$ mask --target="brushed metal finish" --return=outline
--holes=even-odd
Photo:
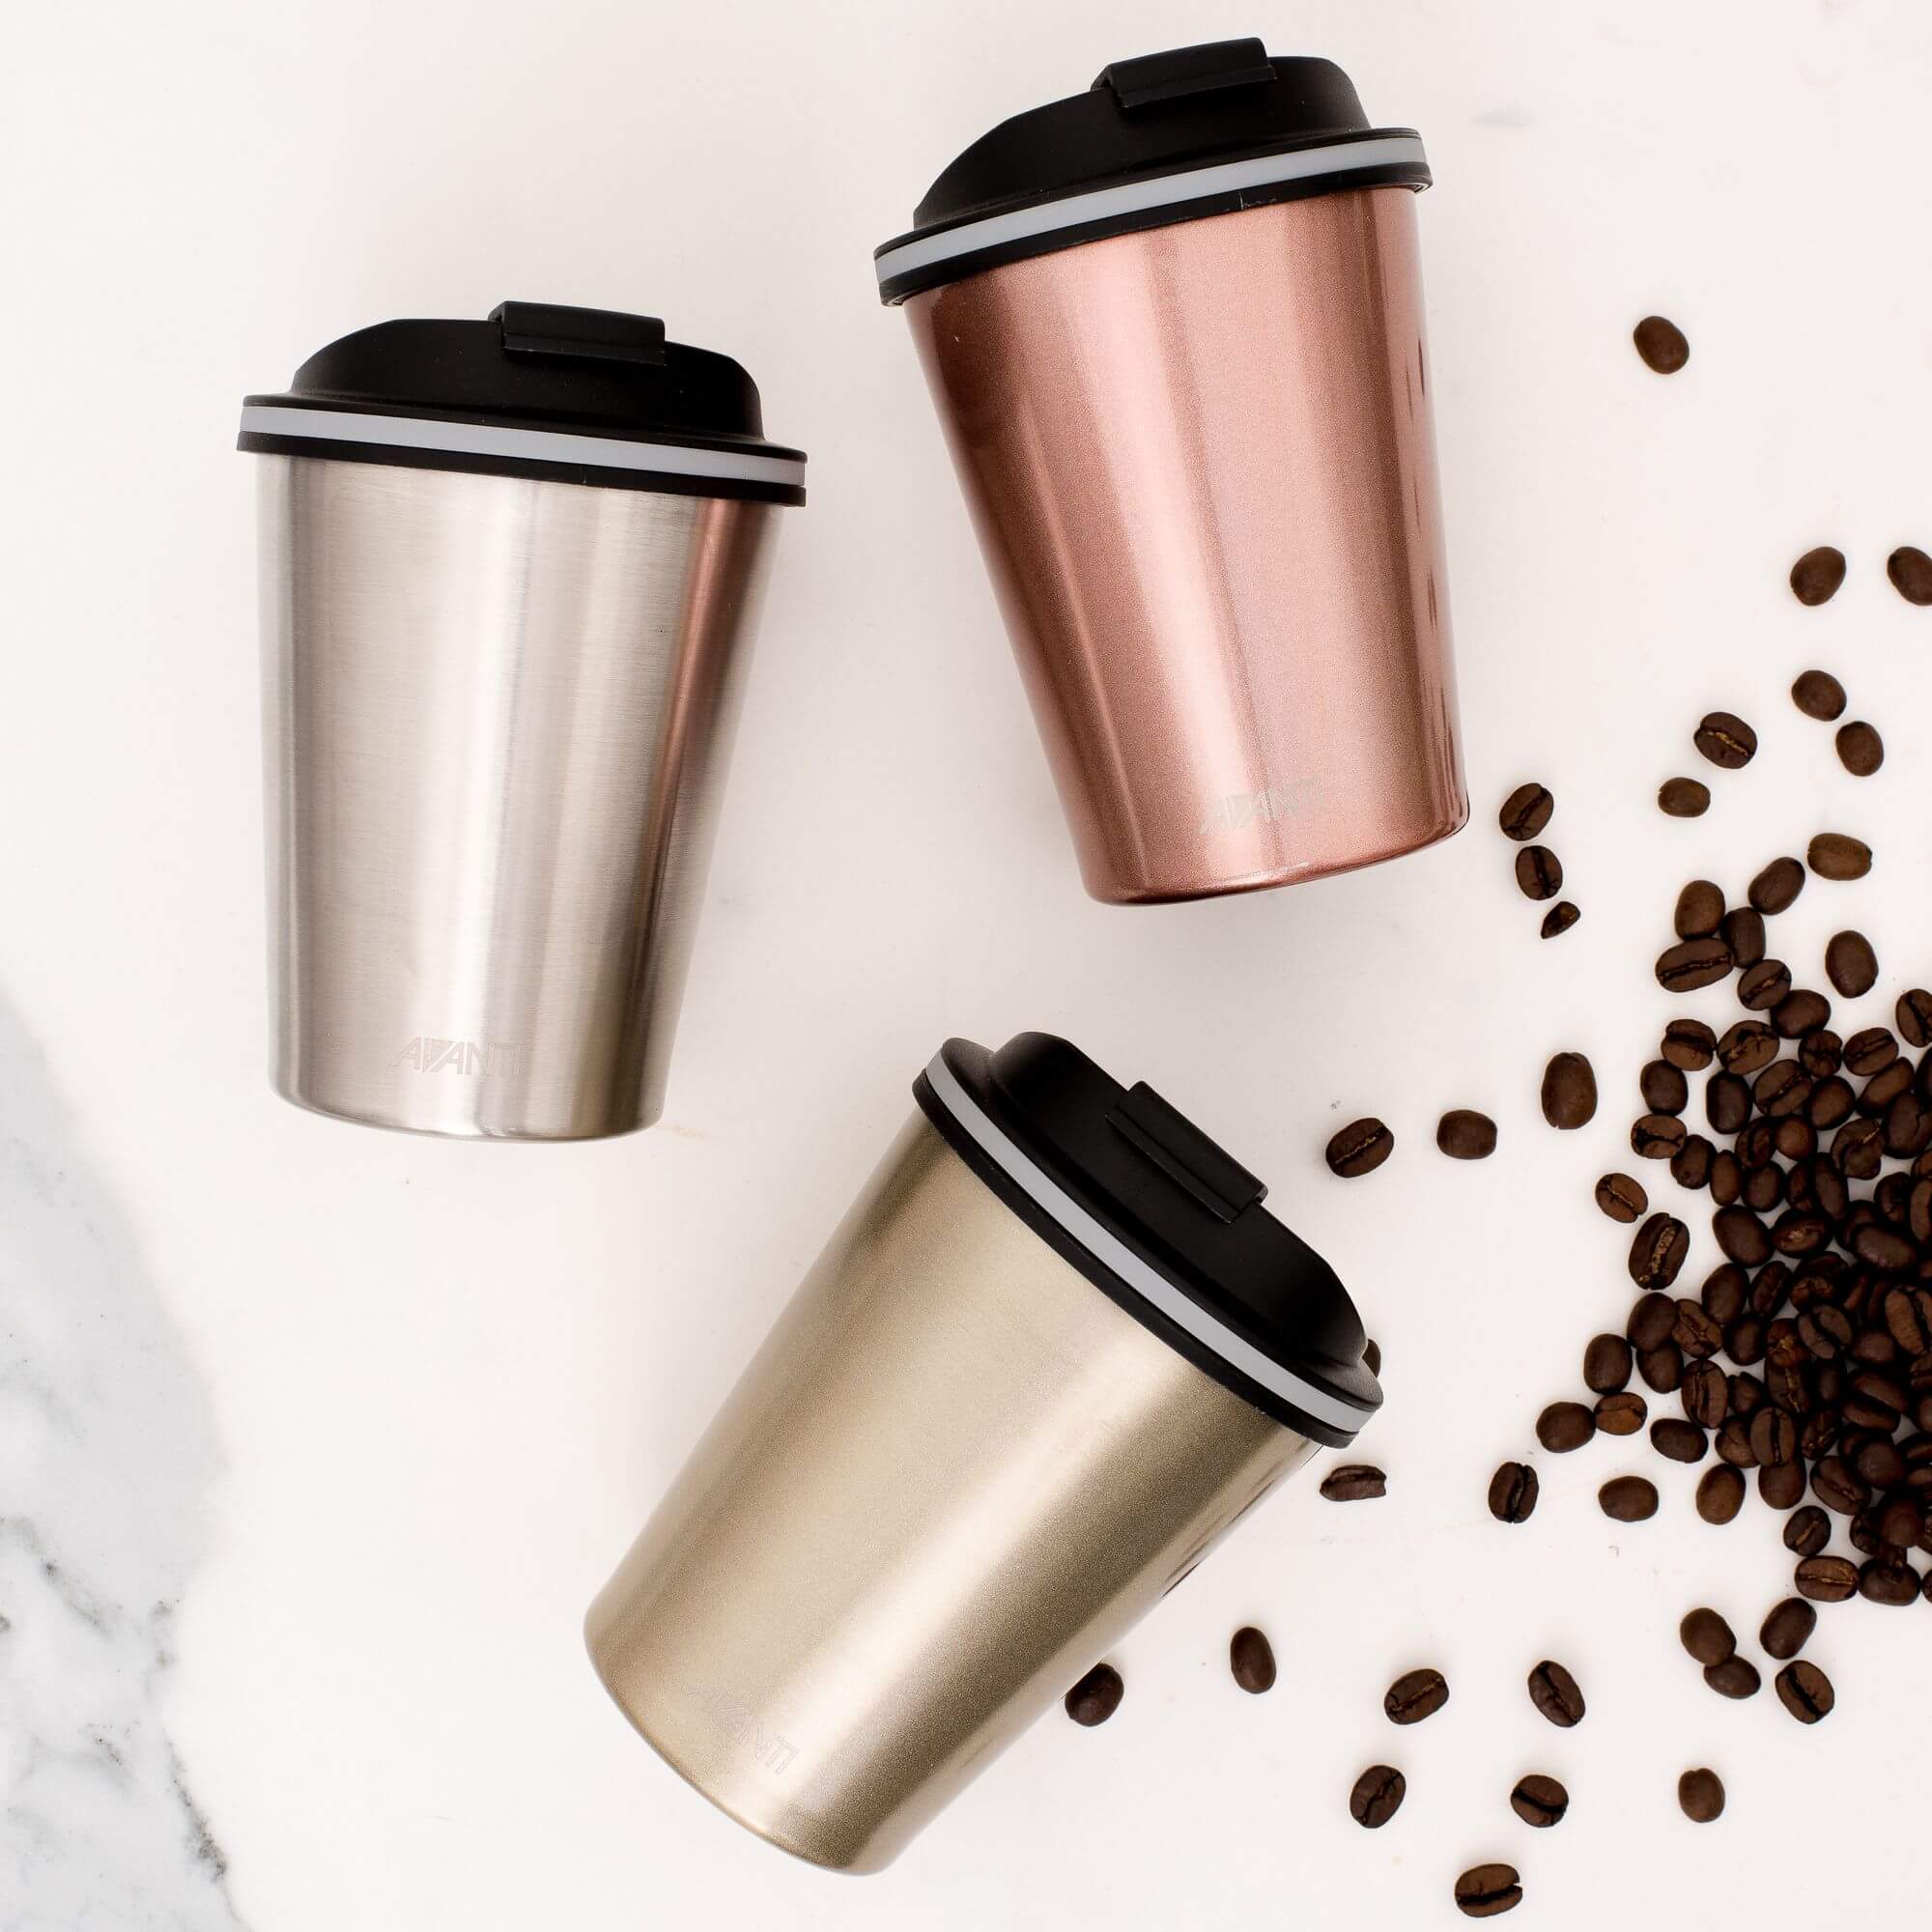
[[[871,1179],[587,1617],[586,1641],[601,1679],[638,1729],[685,1778],[739,1822],[800,1858],[853,1873],[877,1870],[1097,1659],[1313,1446],[1208,1378],[1109,1300],[1004,1207],[921,1117],[913,1119]]]
[[[776,511],[770,504],[298,457],[258,458],[274,1085],[298,1105],[373,1124],[469,1137],[571,1139],[625,1132],[658,1118]]]
[[[1460,759],[1413,191],[1351,190],[1173,224],[1009,264],[914,297],[905,304],[1093,895],[1113,902],[1166,900],[1273,887],[1390,858],[1453,833],[1468,815]]]

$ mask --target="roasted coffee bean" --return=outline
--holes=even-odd
[[[1716,1353],[1722,1344],[1721,1326],[1696,1301],[1681,1298],[1677,1301],[1670,1339],[1687,1358],[1694,1361],[1704,1359]]]
[[[1932,1144],[1932,1112],[1916,1093],[1904,1093],[1895,1097],[1889,1106],[1883,1122],[1886,1152],[1897,1158],[1910,1159]],[[1902,1181],[1908,1178],[1902,1175],[1893,1177]]]
[[[1580,918],[1580,910],[1574,902],[1564,899],[1557,902],[1545,915],[1540,925],[1540,936],[1545,939],[1558,936],[1576,924]]]
[[[1710,1359],[1697,1359],[1688,1364],[1680,1383],[1679,1395],[1686,1418],[1706,1430],[1716,1430],[1721,1426],[1728,1411],[1729,1395],[1728,1378],[1722,1368]]]
[[[1773,1660],[1783,1662],[1796,1657],[1812,1633],[1816,1623],[1816,1611],[1808,1602],[1797,1597],[1788,1597],[1779,1602],[1766,1616],[1760,1631],[1760,1645]]]
[[[1837,882],[1852,881],[1865,876],[1870,868],[1872,854],[1868,845],[1853,837],[1837,833],[1823,833],[1811,838],[1807,851],[1807,862],[1811,871],[1822,878]]]
[[[1441,1709],[1448,1700],[1450,1690],[1442,1674],[1434,1668],[1424,1667],[1406,1672],[1393,1683],[1384,1697],[1384,1712],[1391,1721],[1400,1725],[1408,1725],[1421,1721]]]
[[[1749,1469],[1758,1465],[1749,1438],[1749,1418],[1740,1415],[1732,1415],[1725,1418],[1713,1438],[1716,1452],[1721,1463],[1735,1472]],[[1717,1473],[1715,1469],[1706,1475]]]
[[[1561,1821],[1568,1809],[1569,1795],[1564,1785],[1553,1777],[1531,1773],[1520,1778],[1511,1792],[1510,1804],[1517,1815],[1530,1826],[1541,1829],[1552,1827]]]
[[[1894,1060],[1866,1081],[1857,1096],[1856,1107],[1858,1112],[1868,1119],[1881,1119],[1895,1098],[1911,1090],[1914,1074],[1912,1064],[1902,1057]]]
[[[1932,992],[1915,987],[1902,994],[1896,1004],[1894,1020],[1900,1035],[1913,1048],[1922,1048],[1932,1043]]]
[[[1767,1024],[1756,1020],[1735,1022],[1718,1040],[1717,1055],[1725,1071],[1744,1077],[1751,1076],[1773,1062],[1778,1053],[1777,1038]]]
[[[1739,1004],[1748,1010],[1762,1011],[1772,1009],[1791,992],[1792,983],[1789,969],[1782,960],[1765,957],[1740,974],[1736,994]]]
[[[1657,805],[1664,814],[1679,818],[1691,818],[1703,815],[1710,806],[1712,796],[1707,786],[1694,779],[1680,776],[1667,779],[1659,788]]]
[[[1861,1079],[1867,1079],[1886,1069],[1900,1057],[1897,1040],[1889,1030],[1883,1027],[1871,1027],[1856,1033],[1845,1041],[1843,1065],[1847,1072]],[[1902,1024],[1909,1010],[1906,1004],[1913,996],[1909,993],[1899,1001],[1899,1015],[1902,1031],[1907,1031]]]
[[[1809,1157],[1815,1151],[1817,1140],[1816,1132],[1807,1119],[1794,1112],[1777,1120],[1775,1141],[1777,1153],[1786,1159],[1795,1162]],[[1804,1102],[1808,1112],[1810,1087],[1808,1082]]]
[[[1590,1440],[1595,1432],[1595,1423],[1590,1409],[1574,1401],[1560,1401],[1547,1406],[1536,1422],[1536,1435],[1543,1447],[1553,1453],[1566,1453],[1579,1448]]]
[[[1088,1727],[1103,1723],[1118,1710],[1123,1695],[1123,1681],[1116,1668],[1104,1662],[1094,1666],[1065,1695],[1064,1703],[1067,1716],[1075,1722]]]
[[[1757,735],[1749,724],[1733,713],[1715,711],[1705,716],[1692,735],[1693,745],[1706,759],[1723,769],[1739,769],[1749,763],[1757,749]]]
[[[1320,1484],[1320,1493],[1328,1500],[1342,1502],[1382,1498],[1386,1493],[1386,1473],[1375,1465],[1352,1463],[1334,1467]]]
[[[1815,1505],[1808,1504],[1796,1511],[1787,1521],[1783,1535],[1786,1548],[1803,1558],[1809,1558],[1821,1552],[1830,1541],[1831,1531],[1830,1520],[1825,1512]]]
[[[1860,1594],[1872,1603],[1889,1606],[1902,1606],[1915,1604],[1920,1595],[1921,1579],[1909,1564],[1882,1556],[1870,1558],[1860,1568]]]
[[[1920,1508],[1909,1498],[1901,1496],[1888,1501],[1877,1513],[1875,1527],[1879,1543],[1898,1548],[1918,1547],[1925,1533],[1927,1520]],[[1874,1450],[1891,1450],[1896,1455],[1893,1445],[1888,1443],[1867,1445]],[[1865,1475],[1863,1459],[1865,1451],[1861,1449],[1856,1466]],[[1900,1474],[1889,1480],[1902,1480],[1902,1457]]]
[[[1861,1119],[1848,1122],[1835,1132],[1829,1152],[1835,1167],[1849,1179],[1872,1179],[1877,1173],[1882,1159],[1884,1137],[1882,1127],[1875,1121]]]
[[[1656,961],[1655,975],[1660,984],[1670,991],[1688,991],[1710,985],[1722,979],[1731,971],[1733,962],[1728,949],[1720,939],[1714,937],[1682,941],[1665,951]]]
[[[1783,912],[1796,900],[1803,889],[1805,877],[1804,868],[1797,859],[1786,856],[1773,861],[1754,877],[1747,891],[1748,905],[1762,914],[1774,915]]]
[[[1825,671],[1813,669],[1802,673],[1792,686],[1791,695],[1797,707],[1808,717],[1823,722],[1831,722],[1842,715],[1846,705],[1846,696],[1842,686],[1836,678]],[[1833,551],[1829,554],[1838,559],[1837,568],[1841,580],[1844,560]]]
[[[1867,1224],[1857,1229],[1850,1237],[1851,1249],[1858,1259],[1876,1268],[1890,1272],[1902,1271],[1915,1265],[1918,1260],[1918,1249],[1908,1237],[1881,1225]]]
[[[1747,1267],[1758,1266],[1771,1259],[1773,1250],[1769,1235],[1753,1213],[1740,1206],[1721,1208],[1713,1215],[1713,1232],[1720,1249],[1730,1260]]]
[[[1887,565],[1888,578],[1901,596],[1914,605],[1932,606],[1932,555],[1915,546],[1901,546],[1889,554]],[[1654,361],[1639,343],[1639,352],[1652,366],[1666,374],[1672,371]],[[1681,367],[1689,353],[1687,345],[1680,360],[1671,367]]]
[[[1847,999],[1859,997],[1869,991],[1876,980],[1878,972],[1876,957],[1869,941],[1860,932],[1847,929],[1834,934],[1828,943],[1825,956],[1827,973],[1834,988]]]
[[[1348,1807],[1354,1822],[1366,1829],[1378,1829],[1389,1821],[1400,1807],[1406,1795],[1406,1777],[1400,1770],[1386,1765],[1374,1765],[1361,1773],[1351,1789]]]
[[[1765,1322],[1763,1319],[1747,1313],[1726,1328],[1724,1346],[1733,1362],[1746,1366],[1763,1359],[1765,1344]]]
[[[1765,1068],[1754,1081],[1752,1090],[1754,1104],[1772,1122],[1796,1114],[1808,1102],[1813,1084],[1794,1060],[1781,1060]],[[1768,1129],[1768,1136],[1775,1147],[1775,1127]]]
[[[1721,1662],[1735,1654],[1736,1644],[1734,1634],[1725,1619],[1714,1609],[1699,1607],[1686,1614],[1680,1624],[1680,1639],[1685,1649],[1696,1662],[1707,1666]]]
[[[1884,761],[1884,747],[1881,734],[1866,721],[1854,721],[1841,726],[1835,735],[1834,743],[1838,757],[1846,770],[1856,777],[1870,776],[1879,770]]]
[[[1688,1072],[1701,1070],[1710,1065],[1716,1051],[1717,1037],[1715,1031],[1703,1021],[1681,1018],[1670,1021],[1663,1032],[1660,1047],[1661,1058],[1679,1070]]]
[[[1669,1339],[1676,1321],[1676,1306],[1672,1298],[1655,1292],[1643,1295],[1634,1304],[1627,1323],[1627,1335],[1637,1353],[1665,1345]]]
[[[1799,1432],[1797,1423],[1787,1411],[1773,1405],[1759,1409],[1750,1417],[1749,1435],[1752,1454],[1759,1466],[1778,1466],[1792,1462],[1799,1453]]]
[[[1830,1715],[1835,1704],[1834,1690],[1825,1673],[1806,1659],[1788,1663],[1776,1675],[1775,1687],[1780,1702],[1797,1720],[1809,1725]]]
[[[1835,1514],[1851,1517],[1865,1509],[1871,1501],[1871,1489],[1841,1457],[1833,1455],[1822,1458],[1811,1470],[1810,1486],[1819,1502]]]
[[[1843,1060],[1843,1043],[1837,1035],[1827,1028],[1821,1027],[1805,1035],[1799,1043],[1798,1054],[1799,1063],[1816,1081],[1836,1075]]]
[[[1727,1325],[1744,1312],[1750,1278],[1737,1264],[1726,1263],[1711,1271],[1699,1292],[1699,1300],[1706,1313],[1719,1324]]]
[[[1706,1666],[1703,1675],[1706,1685],[1725,1697],[1740,1700],[1755,1695],[1761,1686],[1761,1678],[1756,1666],[1744,1657],[1734,1655],[1719,1662]]]
[[[1778,1254],[1800,1258],[1807,1257],[1823,1251],[1830,1243],[1833,1233],[1832,1221],[1820,1211],[1795,1209],[1780,1218],[1772,1230],[1773,1245]],[[1784,1125],[1805,1126],[1804,1122],[1780,1122],[1780,1131]],[[1793,1157],[1805,1151],[1794,1148],[1788,1151]],[[1788,1151],[1780,1144],[1779,1152]]]
[[[1682,939],[1710,936],[1717,932],[1726,908],[1722,890],[1709,879],[1694,879],[1682,888],[1676,902],[1673,921],[1675,933]]]
[[[1684,1071],[1661,1058],[1646,1064],[1639,1076],[1639,1089],[1647,1109],[1653,1114],[1673,1115],[1681,1113],[1688,1099],[1688,1083]]]
[[[1914,1185],[1908,1198],[1908,1226],[1913,1236],[1922,1247],[1932,1245],[1932,1178],[1918,1179]]]
[[[1552,899],[1561,889],[1563,878],[1562,867],[1555,854],[1546,847],[1539,844],[1526,846],[1518,852],[1515,862],[1515,875],[1520,891],[1532,901]]]
[[[1679,1385],[1683,1365],[1683,1354],[1674,1341],[1667,1341],[1656,1349],[1637,1351],[1636,1364],[1639,1377],[1653,1392],[1662,1394],[1672,1393]]]
[[[1705,1432],[1690,1422],[1674,1418],[1663,1418],[1652,1423],[1650,1433],[1652,1447],[1670,1460],[1690,1463],[1702,1461],[1708,1450],[1708,1440]]]
[[[1718,1206],[1732,1206],[1741,1198],[1744,1176],[1743,1167],[1732,1149],[1719,1149],[1713,1156],[1709,1184],[1713,1202]]]
[[[1709,1180],[1716,1151],[1711,1143],[1701,1134],[1688,1133],[1683,1143],[1671,1156],[1669,1165],[1672,1178],[1679,1185],[1693,1191],[1704,1187]]]
[[[1766,952],[1766,930],[1762,914],[1752,907],[1747,905],[1729,909],[1721,920],[1719,935],[1730,950],[1735,966],[1741,969],[1754,965],[1764,958]]]
[[[1631,1391],[1618,1391],[1601,1395],[1592,1411],[1598,1431],[1607,1435],[1621,1436],[1633,1435],[1642,1428],[1647,1417],[1647,1406],[1642,1396]]]
[[[1535,1469],[1523,1463],[1506,1462],[1499,1466],[1491,1480],[1488,1492],[1488,1507],[1492,1517],[1505,1523],[1517,1524],[1525,1521],[1533,1513],[1538,1499],[1540,1485]]]
[[[1719,1525],[1730,1523],[1741,1511],[1746,1495],[1746,1482],[1736,1468],[1719,1464],[1708,1470],[1700,1480],[1695,1496],[1695,1505],[1699,1517],[1708,1523]]]
[[[1623,1476],[1609,1480],[1599,1489],[1599,1502],[1605,1515],[1616,1520],[1630,1522],[1645,1520],[1655,1516],[1660,1501],[1655,1484],[1642,1477]]]
[[[1756,1478],[1760,1498],[1767,1506],[1780,1511],[1792,1509],[1801,1501],[1804,1492],[1804,1471],[1802,1463],[1795,1461],[1788,1464],[1759,1466]]]
[[[1805,1118],[1815,1130],[1822,1132],[1834,1128],[1850,1116],[1854,1108],[1855,1095],[1850,1084],[1837,1074],[1817,1082],[1805,1105]]]
[[[1269,1640],[1263,1632],[1251,1626],[1236,1631],[1230,1642],[1230,1667],[1235,1680],[1240,1689],[1252,1694],[1263,1694],[1274,1686],[1277,1674],[1276,1662]]]
[[[1515,789],[1504,802],[1499,813],[1499,825],[1505,837],[1520,842],[1534,838],[1548,824],[1553,812],[1553,798],[1548,789],[1536,782],[1525,782]]]
[[[1601,1210],[1614,1221],[1628,1224],[1635,1221],[1648,1206],[1647,1192],[1637,1180],[1617,1171],[1600,1177],[1594,1191],[1594,1198]]]
[[[1486,1159],[1494,1150],[1498,1134],[1494,1122],[1479,1112],[1465,1109],[1455,1109],[1444,1114],[1438,1122],[1436,1141],[1439,1151],[1453,1158],[1466,1160]]]
[[[1381,1121],[1373,1117],[1364,1117],[1340,1129],[1328,1142],[1325,1151],[1326,1162],[1332,1172],[1344,1178],[1357,1178],[1378,1169],[1388,1157],[1394,1146],[1392,1133]]]
[[[1899,1350],[1909,1356],[1923,1356],[1932,1347],[1932,1292],[1896,1287],[1887,1292],[1881,1304],[1881,1312],[1889,1333]],[[1921,1197],[1932,1183],[1921,1180],[1915,1189],[1913,1198],[1916,1214]]]
[[[1641,1158],[1669,1160],[1680,1150],[1686,1139],[1687,1131],[1682,1122],[1667,1114],[1647,1114],[1634,1122],[1631,1131],[1631,1149]]]
[[[1584,1698],[1572,1674],[1560,1663],[1546,1659],[1532,1669],[1527,1680],[1530,1697],[1537,1710],[1551,1723],[1564,1728],[1573,1727],[1582,1719],[1586,1709]]]
[[[1810,989],[1799,989],[1792,992],[1773,1008],[1771,1017],[1773,1028],[1782,1038],[1795,1039],[1826,1024],[1832,1013],[1831,1002],[1822,995]]]
[[[1719,1134],[1731,1135],[1740,1131],[1748,1119],[1751,1105],[1750,1090],[1739,1075],[1726,1071],[1713,1075],[1705,1085],[1705,1105],[1708,1124]]]
[[[1593,1068],[1584,1054],[1562,1051],[1551,1058],[1547,1066],[1541,1087],[1541,1105],[1545,1119],[1551,1126],[1567,1130],[1579,1128],[1593,1119],[1597,1104],[1597,1087]]]
[[[1522,1892],[1518,1870],[1506,1863],[1494,1862],[1474,1866],[1458,1877],[1454,1889],[1455,1903],[1465,1916],[1483,1918],[1496,1916],[1509,1911],[1521,1902]],[[1639,352],[1655,370],[1668,374],[1681,367],[1688,356],[1688,348],[1670,360],[1667,347],[1656,353],[1666,359],[1656,360],[1639,340]]]
[[[1712,1823],[1721,1816],[1725,1805],[1725,1791],[1720,1778],[1707,1767],[1684,1771],[1678,1781],[1678,1799],[1681,1809],[1690,1821],[1700,1824]]]
[[[1615,1393],[1627,1387],[1633,1368],[1633,1354],[1628,1341],[1620,1336],[1605,1333],[1594,1336],[1585,1350],[1583,1361],[1583,1378],[1585,1384],[1594,1394]]]

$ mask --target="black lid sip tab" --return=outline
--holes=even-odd
[[[1412,128],[1372,128],[1348,75],[1326,59],[1268,56],[1261,40],[1247,38],[1113,62],[1086,92],[1014,116],[974,143],[942,173],[915,212],[915,228],[874,250],[881,299],[891,305],[929,288],[1006,264],[1123,233],[1342,189],[1389,185],[1424,188],[1432,181],[1420,140]]]
[[[1380,1387],[1364,1361],[1365,1332],[1348,1293],[1326,1263],[1263,1206],[1265,1186],[1144,1083],[1125,1090],[1070,1043],[1044,1034],[1020,1034],[995,1054],[963,1039],[950,1039],[915,1083],[916,1100],[936,1130],[1001,1200],[1118,1305],[1219,1383],[1283,1424],[1330,1447],[1348,1444],[1381,1405]]]
[[[485,321],[396,320],[362,329],[329,344],[301,365],[287,392],[245,397],[238,446],[246,451],[527,477],[617,488],[803,503],[804,454],[764,440],[759,395],[748,373],[729,356],[668,341],[662,321],[624,313],[538,303],[503,302]]]

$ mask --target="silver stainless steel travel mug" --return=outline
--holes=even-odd
[[[505,302],[485,321],[392,321],[338,340],[304,363],[287,393],[246,398],[239,446],[258,454],[274,1085],[298,1105],[373,1125],[499,1139],[576,1139],[626,1132],[657,1119],[778,505],[803,502],[803,455],[764,440],[756,387],[729,357],[666,341],[661,322],[601,311]]]
[[[1328,1265],[1263,1208],[1264,1185],[1144,1084],[1125,1090],[1065,1041],[1034,1033],[996,1052],[950,1040],[914,1085],[918,1107],[657,1511],[589,1610],[587,1643],[602,1681],[639,1733],[696,1789],[749,1829],[806,1860],[854,1873],[877,1870],[1197,1563],[1218,1537],[1319,1444],[1345,1445],[1381,1402],[1354,1308]]]

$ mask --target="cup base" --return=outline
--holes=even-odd
[[[656,1110],[627,1122],[573,1129],[552,1129],[504,1124],[461,1118],[427,1121],[374,1107],[358,1108],[303,1093],[277,1077],[270,1082],[278,1096],[303,1111],[343,1123],[440,1139],[477,1142],[519,1143],[568,1143],[620,1138],[651,1127],[662,1116]]]

